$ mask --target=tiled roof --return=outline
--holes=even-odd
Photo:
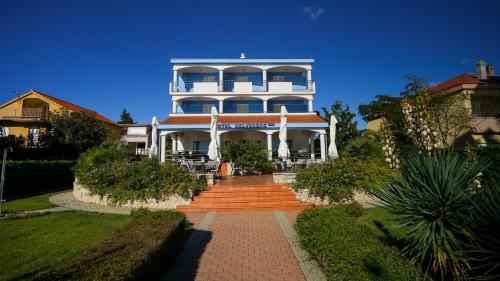
[[[500,81],[499,81],[497,76],[490,77],[489,76],[487,80],[482,80],[477,78],[476,74],[466,73],[468,74],[463,74],[452,78],[437,85],[432,87],[428,90],[435,93],[443,91],[460,85],[467,84],[477,85],[478,84],[498,84]]]
[[[85,112],[95,116],[95,118],[101,121],[105,122],[109,124],[118,126],[118,123],[117,123],[102,115],[96,112],[91,110],[71,103],[51,96],[43,93],[36,90],[32,90],[32,92],[34,92],[42,96],[67,109],[68,110],[75,112]]]
[[[280,115],[243,116],[225,116],[223,115],[218,117],[218,124],[247,124],[270,123],[280,123]],[[186,124],[210,124],[211,116],[171,116],[161,122],[161,124],[181,125]],[[292,123],[322,123],[326,122],[324,119],[317,115],[292,115],[294,116],[288,116],[287,122]]]

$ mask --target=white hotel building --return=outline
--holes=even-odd
[[[286,106],[288,113],[288,142],[292,157],[326,159],[326,129],[329,125],[314,111],[313,102],[316,93],[316,89],[312,74],[313,59],[246,59],[243,54],[240,59],[171,59],[173,70],[173,78],[170,84],[170,94],[172,101],[172,111],[159,127],[160,143],[160,158],[163,162],[172,153],[182,153],[207,152],[210,140],[209,129],[211,108],[215,106],[219,113],[218,124],[219,142],[222,148],[226,142],[251,140],[261,142],[268,152],[269,159],[275,158],[279,142],[278,136],[281,106]],[[172,139],[172,151],[166,151],[167,138]]]

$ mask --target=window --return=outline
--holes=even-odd
[[[249,80],[248,76],[237,76],[236,78],[236,82],[248,82]]]
[[[193,150],[196,151],[207,152],[208,150],[209,145],[209,141],[194,141],[193,144]]]
[[[29,141],[30,145],[37,145],[39,142],[39,128],[30,128],[29,131]]]
[[[237,104],[237,113],[249,113],[249,104]]]
[[[213,76],[204,76],[203,78],[203,82],[216,82],[216,78]]]
[[[203,113],[211,113],[211,108],[214,106],[211,104],[203,104]]]
[[[281,112],[281,107],[283,106],[287,107],[283,104],[274,104],[273,107],[273,112]]]

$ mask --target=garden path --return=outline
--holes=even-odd
[[[184,247],[181,253],[170,267],[165,275],[163,280],[306,280],[327,280],[314,261],[312,261],[306,252],[301,249],[295,232],[291,224],[295,222],[297,211],[251,211],[249,212],[192,212],[186,213],[188,219],[194,223],[194,230]]]

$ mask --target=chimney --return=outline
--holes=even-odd
[[[486,80],[487,78],[486,64],[484,60],[480,60],[476,63],[477,77],[477,78],[482,80]]]
[[[240,59],[245,59],[246,57],[244,53],[241,53],[240,55]]]
[[[495,76],[495,70],[493,65],[487,65],[486,69],[487,75],[488,76]]]

